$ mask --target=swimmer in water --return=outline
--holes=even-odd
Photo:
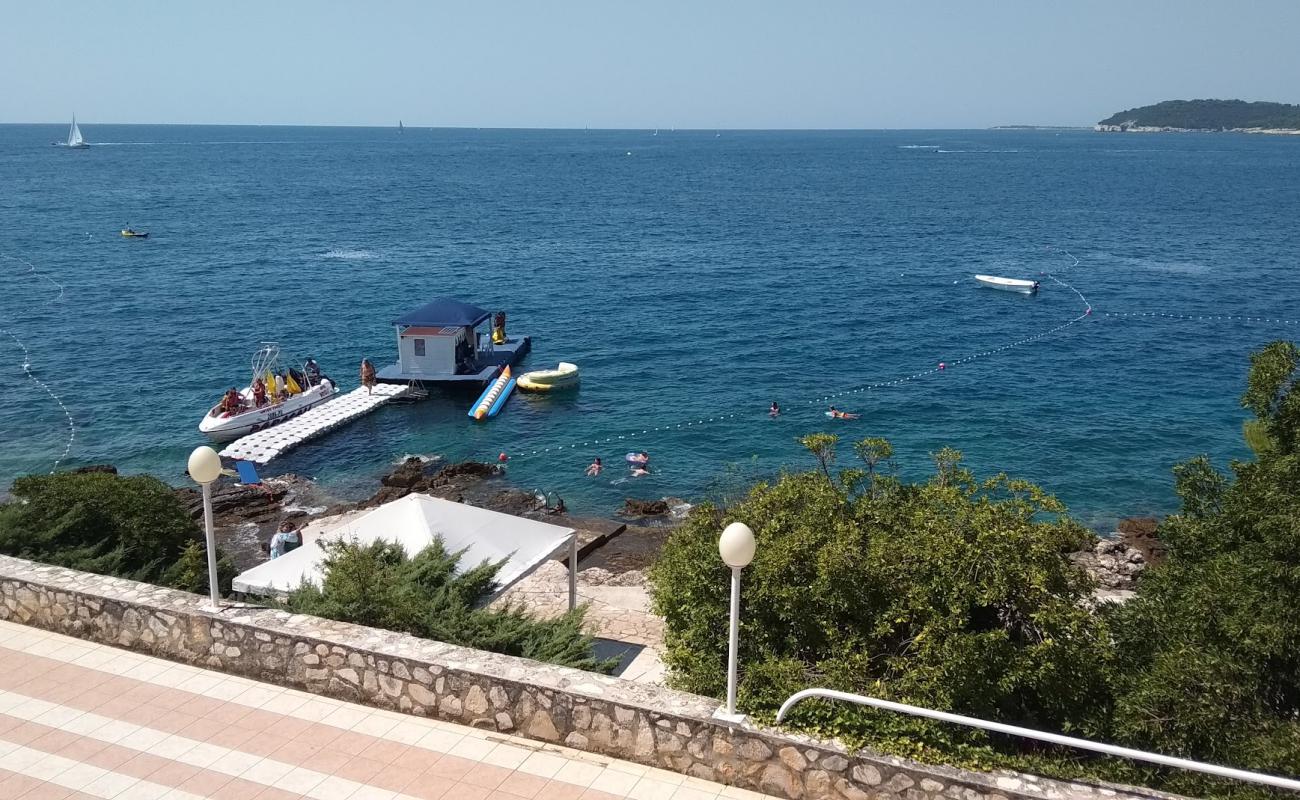
[[[603,469],[603,465],[600,457],[596,457],[591,465],[586,470],[585,474],[590,477],[594,477],[599,475]]]
[[[771,404],[769,411],[769,416],[774,418],[780,415],[780,408],[777,402],[773,401]]]
[[[639,477],[649,475],[650,473],[647,464],[633,464],[631,472],[631,477]]]
[[[828,414],[832,419],[855,420],[860,418],[859,414],[841,411],[834,406],[830,406]]]

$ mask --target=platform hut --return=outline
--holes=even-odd
[[[398,361],[378,371],[378,381],[390,383],[413,383],[419,385],[462,385],[468,388],[480,387],[498,376],[503,368],[519,361],[531,348],[529,336],[506,336],[503,323],[497,331],[490,324],[494,315],[485,309],[454,299],[440,297],[394,320],[398,349]],[[505,314],[498,312],[497,321],[503,320]]]

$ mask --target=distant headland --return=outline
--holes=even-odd
[[[1093,129],[1105,132],[1233,132],[1271,134],[1300,134],[1300,106],[1270,102],[1250,102],[1239,100],[1170,100],[1117,113],[1097,123]]]

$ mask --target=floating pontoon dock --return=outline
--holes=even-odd
[[[305,442],[348,423],[405,394],[412,388],[408,385],[390,384],[377,384],[369,394],[362,386],[347,394],[339,396],[285,422],[245,436],[232,442],[219,453],[223,457],[263,464]]]

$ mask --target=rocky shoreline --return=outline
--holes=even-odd
[[[668,536],[689,510],[689,504],[669,497],[656,500],[627,499],[622,509],[604,518],[580,517],[549,506],[545,497],[510,486],[502,466],[478,462],[446,463],[436,458],[408,457],[379,479],[379,488],[369,497],[358,502],[343,502],[327,494],[311,480],[291,474],[268,479],[260,487],[218,484],[212,494],[218,543],[243,571],[266,559],[265,546],[283,520],[292,520],[302,525],[364,511],[418,492],[517,516],[554,522],[577,529],[585,547],[580,566],[597,582],[622,585],[643,584],[643,574],[657,556]],[[1112,536],[1098,536],[1089,548],[1067,556],[1097,580],[1094,602],[1122,602],[1132,597],[1145,570],[1163,560],[1165,548],[1156,535],[1157,519],[1147,517],[1122,519]],[[195,519],[202,519],[201,492],[189,487],[175,490]]]
[[[1111,538],[1097,537],[1091,549],[1069,554],[1070,561],[1087,571],[1097,582],[1093,598],[1094,602],[1124,602],[1133,597],[1140,579],[1147,568],[1158,564],[1164,559],[1165,549],[1155,535],[1158,519],[1147,518],[1128,518],[1121,520],[1115,533]]]
[[[627,499],[623,508],[603,519],[577,516],[550,506],[546,497],[509,485],[505,469],[498,465],[478,462],[445,463],[439,458],[408,457],[380,478],[376,492],[361,501],[347,502],[331,495],[309,478],[288,474],[266,479],[261,486],[245,486],[223,482],[214,485],[212,494],[216,539],[242,572],[266,559],[266,544],[285,519],[303,525],[368,510],[417,492],[508,514],[551,522],[579,529],[581,541],[584,532],[604,537],[599,558],[601,568],[615,572],[640,571],[651,562],[671,529],[683,518],[690,505],[673,498],[650,500]],[[202,520],[202,498],[198,488],[185,487],[174,490],[194,519]]]

